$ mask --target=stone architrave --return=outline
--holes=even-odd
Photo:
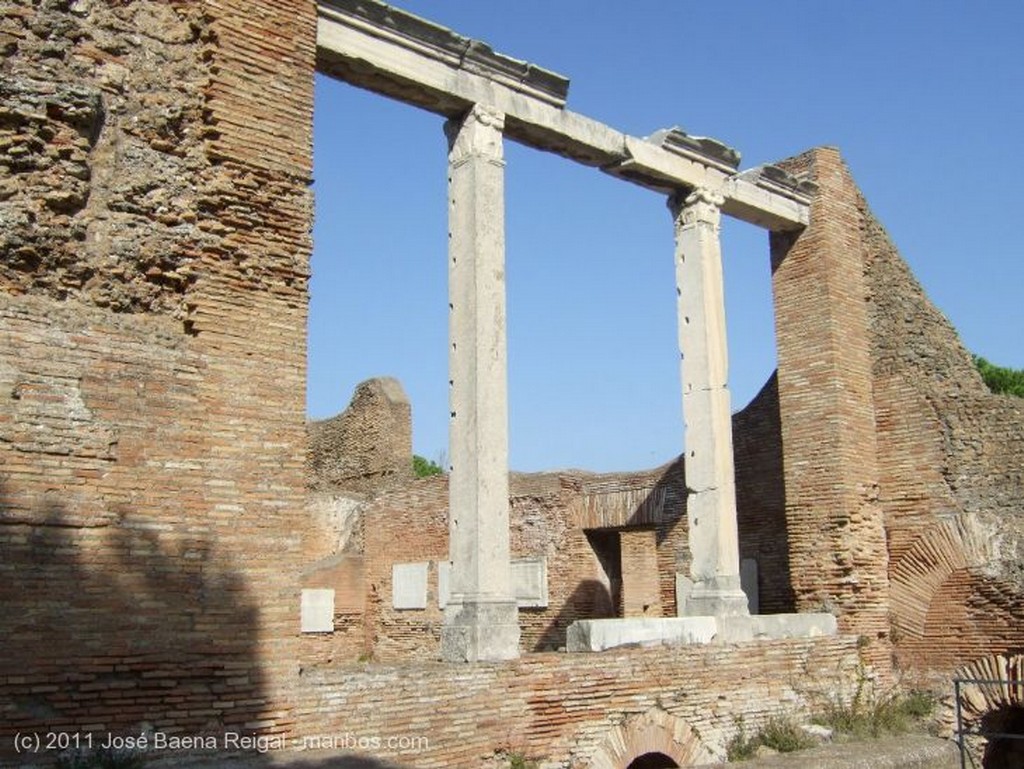
[[[679,601],[679,614],[690,616],[708,615],[725,616],[748,614],[747,600],[741,588],[736,511],[730,399],[727,383],[728,366],[723,279],[719,233],[723,197],[710,189],[697,188],[684,197],[677,195],[668,200],[675,222],[679,338],[683,393],[682,397],[686,436],[685,469],[691,570],[689,583]]]
[[[450,421],[449,434],[450,478],[449,514],[450,597],[444,611],[441,650],[445,661],[505,660],[519,656],[519,627],[516,601],[512,590],[509,541],[507,375],[505,319],[503,115],[476,105],[460,120],[448,120],[445,127],[449,142],[449,329]]]

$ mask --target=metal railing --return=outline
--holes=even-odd
[[[966,737],[978,737],[987,741],[994,739],[1024,740],[1024,734],[990,731],[980,728],[969,728],[964,725],[962,702],[964,685],[995,686],[1002,687],[1006,685],[1024,687],[1024,681],[1007,679],[990,679],[954,678],[956,729],[955,735],[960,755],[960,769],[980,769],[975,757],[968,748]]]

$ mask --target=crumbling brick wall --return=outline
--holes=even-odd
[[[875,663],[884,666],[890,625],[900,666],[945,672],[993,652],[1020,651],[1019,627],[1024,615],[1020,575],[1024,488],[1024,402],[988,392],[955,331],[927,298],[873,215],[836,150],[819,148],[784,164],[789,170],[810,176],[821,185],[812,208],[812,224],[799,238],[772,236],[779,367],[776,382],[770,382],[750,407],[735,417],[736,457],[742,554],[785,553],[778,570],[791,574],[792,600],[799,610],[826,605],[838,611],[842,629],[864,635]],[[766,591],[762,568],[762,601],[767,591],[784,605],[790,600],[782,583]],[[784,516],[787,525],[771,537],[771,523]],[[782,487],[773,480],[781,465]]]
[[[513,474],[511,479],[510,542],[513,557],[542,557],[546,558],[548,606],[520,608],[521,650],[526,653],[564,648],[568,626],[576,619],[617,616],[623,609],[614,600],[606,569],[591,537],[597,531],[617,540],[624,531],[650,538],[648,574],[637,564],[618,563],[613,567],[633,578],[633,586],[651,597],[648,613],[654,616],[675,616],[674,578],[679,552],[685,548],[684,486],[679,466],[674,464],[650,472],[594,475],[583,473]],[[364,655],[382,661],[438,659],[443,613],[438,604],[438,563],[448,561],[448,477],[435,475],[382,493],[364,507],[362,523],[363,560],[366,597],[364,646],[355,644],[357,616],[338,617],[335,636],[303,644],[309,653],[322,658],[328,654],[340,663]],[[428,562],[426,609],[394,609],[392,603],[392,568],[394,564]],[[616,558],[626,557],[628,548],[616,553]]]
[[[1024,645],[1019,633],[1024,614],[1024,400],[990,393],[951,324],[928,299],[862,197],[857,196],[863,230],[867,299],[871,321],[874,392],[879,440],[880,500],[885,511],[891,563],[892,603],[899,658],[903,666],[947,671],[993,653],[1018,653]]]
[[[400,383],[394,378],[383,377],[368,380],[358,385],[349,406],[341,414],[325,420],[311,421],[308,425],[308,460],[307,478],[313,490],[345,490],[360,493],[375,493],[409,480],[412,476],[412,433],[410,404]]]
[[[143,724],[192,734],[234,728],[279,733],[290,729],[296,670],[297,596],[304,500],[304,372],[310,206],[312,80],[315,51],[315,4],[230,0],[122,3],[13,0],[0,15],[0,507],[0,629],[5,651],[0,677],[0,736],[36,728],[130,731]]]

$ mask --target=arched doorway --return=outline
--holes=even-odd
[[[982,765],[985,769],[1018,769],[1024,765],[1024,706],[1012,705],[990,711],[982,718],[981,727],[982,733],[990,736],[985,747]]]
[[[657,752],[650,752],[642,755],[634,759],[625,769],[678,769],[679,764],[663,753]]]
[[[607,733],[590,760],[589,769],[668,769],[709,763],[714,760],[713,754],[703,745],[697,733],[683,720],[655,707],[644,713],[632,716]]]

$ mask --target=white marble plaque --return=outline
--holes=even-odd
[[[393,608],[397,610],[422,610],[426,608],[427,600],[427,584],[428,562],[419,562],[404,564],[394,564],[392,572],[392,592]]]
[[[334,632],[334,609],[335,591],[331,589],[301,589],[301,632],[311,633]]]

